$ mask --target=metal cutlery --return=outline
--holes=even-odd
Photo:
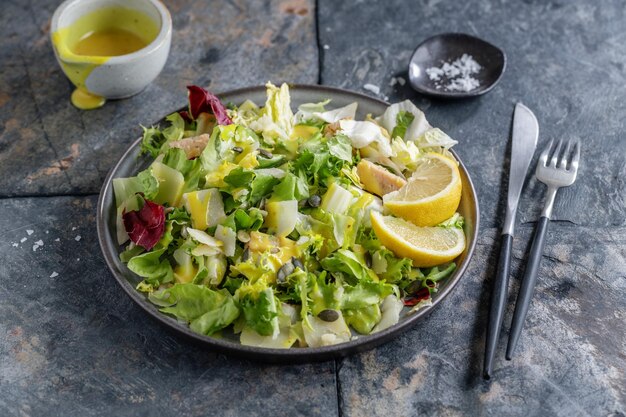
[[[538,137],[538,121],[532,112],[521,103],[517,103],[515,107],[513,124],[511,156],[506,215],[501,237],[501,245],[497,271],[494,282],[486,339],[483,375],[486,379],[490,378],[493,360],[503,320],[506,302],[508,295],[510,260],[513,238],[515,219],[518,203],[528,168],[535,151]]]
[[[576,179],[580,156],[580,141],[568,141],[563,152],[561,154],[562,141],[558,141],[553,150],[553,140],[548,145],[540,155],[536,171],[537,179],[547,185],[547,193],[543,211],[540,218],[531,247],[527,265],[518,296],[512,323],[505,359],[510,360],[518,342],[529,307],[535,285],[545,243],[545,238],[555,199],[558,189],[573,184]]]

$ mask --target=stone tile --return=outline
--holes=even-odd
[[[0,331],[0,416],[56,416],[137,415],[178,416],[182,415],[259,416],[291,415],[330,416],[337,414],[337,404],[334,362],[305,365],[272,366],[231,358],[192,344],[151,319],[123,292],[107,269],[98,246],[94,218],[96,198],[52,197],[0,200],[0,232],[2,236],[0,244]],[[39,239],[43,245],[33,249]]]
[[[186,105],[186,84],[199,84],[217,92],[239,87],[263,84],[266,80],[315,83],[318,77],[318,60],[315,34],[314,1],[308,0],[287,2],[270,0],[248,3],[236,1],[223,1],[207,3],[179,0],[167,2],[173,17],[174,32],[170,57],[162,73],[145,91],[129,99],[110,102],[101,109],[85,112],[76,109],[68,102],[72,87],[56,63],[49,40],[49,20],[58,2],[48,0],[37,3],[37,7],[10,3],[3,7],[1,30],[11,39],[0,54],[0,106],[1,111],[0,149],[6,149],[0,155],[0,196],[67,194],[98,192],[104,177],[129,144],[141,134],[140,124],[150,125],[171,112]]]
[[[514,244],[511,289],[504,327],[491,381],[484,381],[481,376],[484,351],[484,337],[491,287],[497,259],[495,239],[499,234],[496,229],[483,230],[474,259],[460,284],[428,318],[397,339],[372,351],[345,359],[339,366],[340,402],[343,416],[383,416],[393,410],[394,415],[423,415],[548,416],[622,415],[626,409],[626,396],[623,389],[626,384],[626,359],[623,353],[626,346],[626,329],[624,313],[626,309],[626,289],[622,267],[626,262],[626,229],[572,227],[565,225],[551,225],[537,287],[517,352],[510,363],[503,359],[520,275],[532,229],[524,226]]]
[[[321,83],[352,89],[371,95],[363,86],[367,83],[379,86],[381,91],[378,97],[398,101],[409,98],[425,111],[428,119],[460,142],[457,150],[469,169],[477,186],[481,204],[483,225],[487,227],[500,226],[503,210],[508,168],[508,144],[514,104],[520,100],[534,111],[540,123],[540,148],[551,139],[580,139],[583,145],[583,160],[579,179],[573,187],[562,192],[555,206],[555,218],[585,225],[626,225],[626,161],[626,144],[622,139],[626,124],[626,91],[623,87],[626,80],[626,45],[622,40],[626,34],[624,3],[612,0],[596,4],[581,0],[562,2],[431,1],[418,4],[399,0],[390,0],[380,4],[321,0],[319,6],[319,31],[322,66]],[[464,32],[481,37],[503,48],[509,57],[506,72],[498,87],[481,98],[450,102],[430,99],[413,92],[408,84],[390,86],[392,76],[407,79],[408,61],[415,47],[426,38],[442,32]],[[544,186],[531,179],[523,193],[519,218],[521,222],[535,221],[540,213],[539,201],[543,198]]]

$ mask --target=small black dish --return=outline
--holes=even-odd
[[[440,98],[462,98],[478,96],[486,93],[494,87],[503,75],[506,65],[506,56],[503,50],[481,39],[466,34],[456,33],[444,33],[427,39],[418,46],[410,59],[408,72],[410,84],[417,92],[427,95]],[[445,63],[450,63],[462,57],[465,53],[470,56],[482,67],[479,71],[470,75],[480,84],[476,87],[468,91],[446,89],[452,78],[443,77],[439,80],[431,79],[426,70],[433,67],[440,68]]]

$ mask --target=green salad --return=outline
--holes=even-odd
[[[299,105],[294,115],[287,84],[277,87],[268,82],[266,103],[261,107],[252,102],[223,105],[213,94],[196,86],[189,87],[189,109],[168,115],[166,126],[145,128],[140,150],[154,158],[150,166],[133,177],[113,179],[117,216],[117,239],[124,247],[119,258],[141,279],[136,288],[164,313],[188,324],[192,332],[219,337],[226,332],[238,335],[242,344],[272,348],[315,347],[347,342],[358,334],[366,335],[396,324],[406,305],[411,311],[429,304],[440,280],[454,272],[455,262],[421,268],[383,245],[372,228],[372,212],[386,214],[381,194],[401,188],[420,159],[428,153],[446,154],[455,141],[428,124],[423,113],[408,101],[389,106],[384,114],[356,120],[357,103],[334,109],[329,101]],[[379,170],[375,185],[363,186],[358,170],[367,163]],[[457,213],[438,227],[463,228],[463,220]]]

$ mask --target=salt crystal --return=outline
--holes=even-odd
[[[27,239],[28,238],[24,237],[19,241],[22,243],[24,243]]]
[[[32,249],[34,253],[40,246],[36,244],[32,246]]]
[[[26,230],[26,231],[29,236],[33,234],[34,232],[33,230],[29,229]]]
[[[49,231],[47,230],[44,232],[47,234],[49,234]]]
[[[369,91],[375,94],[379,94],[380,93],[380,89],[378,86],[371,84],[368,83],[363,86],[364,89]]]
[[[18,247],[20,245],[17,243],[12,243],[13,248],[14,247]]]
[[[78,235],[74,238],[76,241],[80,241],[81,240],[81,236],[79,235]]]
[[[50,274],[50,278],[54,278],[58,276],[59,275],[58,273],[53,271],[51,275]]]
[[[325,50],[329,50],[330,48],[330,46],[326,44],[324,46],[323,44],[323,49]]]
[[[397,77],[397,82],[402,86],[404,86],[406,84],[406,80],[402,77]]]
[[[76,227],[72,227],[71,231],[72,229],[72,231],[76,230]]]
[[[39,240],[34,243],[39,246],[43,246],[44,244],[42,240]]]
[[[60,240],[60,238],[58,238],[54,239],[55,242],[59,242]]]

